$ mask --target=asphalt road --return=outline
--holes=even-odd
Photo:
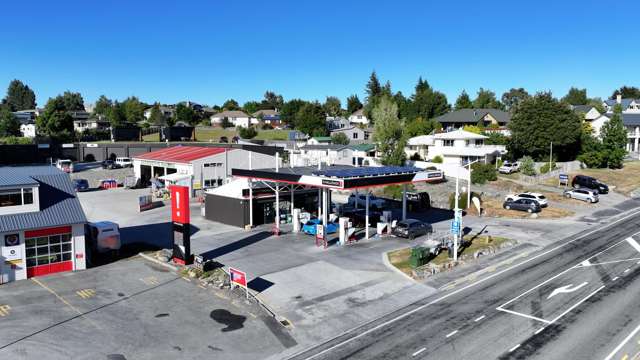
[[[519,261],[504,269],[480,277],[474,282],[427,298],[297,355],[292,359],[577,359],[623,359],[626,354],[632,357],[640,350],[640,279],[640,213],[633,213],[614,223],[598,227],[569,238]]]

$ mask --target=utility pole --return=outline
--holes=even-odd
[[[459,205],[459,175],[460,175],[459,171],[460,167],[458,167],[456,177],[456,190],[455,195],[454,218],[454,223],[458,221],[458,213],[460,212]],[[455,232],[457,233],[454,233],[454,262],[457,262],[458,244],[458,240],[459,232]]]
[[[551,142],[550,145],[550,150],[549,167],[549,172],[551,172],[553,170],[552,165],[552,154],[553,146],[553,142]]]

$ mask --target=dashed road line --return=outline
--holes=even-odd
[[[620,278],[617,276],[613,278],[612,281],[615,281]]]
[[[4,317],[9,315],[11,307],[8,305],[0,305],[0,317]]]
[[[510,353],[514,351],[520,347],[521,345],[522,344],[518,344],[510,349],[509,350]]]
[[[544,327],[541,328],[534,332],[535,335],[539,334],[541,332],[546,328]]]
[[[480,321],[486,317],[487,316],[483,315],[479,317],[474,320],[474,322],[476,322]]]
[[[630,271],[630,268],[627,268],[627,269],[622,272],[625,273],[626,273]]]
[[[446,338],[448,338],[456,334],[457,332],[458,334],[458,330],[454,330],[456,331],[453,331],[450,333],[446,335]]]
[[[191,279],[183,277],[181,277],[182,279],[188,282],[191,282]]]
[[[424,348],[422,348],[419,350],[413,353],[412,356],[414,357],[418,355],[426,350],[426,348],[422,347]]]

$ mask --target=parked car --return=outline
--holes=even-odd
[[[505,174],[509,174],[514,173],[519,171],[520,167],[520,163],[518,162],[505,162],[498,170],[499,173]]]
[[[101,165],[103,169],[114,169],[122,167],[118,165],[115,161],[111,160],[104,160]]]
[[[302,230],[305,234],[312,235],[316,235],[317,225],[322,223],[321,219],[316,218],[312,218],[312,219],[308,221],[303,225]],[[329,222],[325,228],[325,235],[328,234],[334,233],[338,231],[338,224],[331,222]]]
[[[564,195],[565,197],[579,200],[586,201],[591,203],[595,203],[599,201],[599,197],[597,192],[589,189],[578,188],[580,189],[565,190]]]
[[[539,193],[535,193],[527,192],[526,193],[512,194],[508,195],[505,197],[505,201],[514,201],[520,199],[528,199],[537,201],[538,204],[543,208],[548,206],[548,202],[545,196]]]
[[[352,209],[342,211],[341,216],[348,217],[351,221],[354,227],[364,227],[366,223],[366,209],[357,209],[359,210]],[[378,211],[369,210],[369,226],[374,227],[380,222],[381,217],[382,213]]]
[[[348,204],[354,207],[357,201],[357,205],[362,207],[366,206],[366,193],[364,194],[359,193],[357,197],[353,192],[348,199]],[[376,197],[375,195],[369,194],[369,207],[373,209],[381,209],[385,207],[386,203],[384,199]]]
[[[430,197],[428,192],[407,192],[406,194],[407,200],[407,204],[410,211],[417,211],[427,209],[431,207]]]
[[[595,178],[589,176],[583,175],[576,175],[572,181],[572,187],[576,188],[584,188],[591,189],[596,191],[600,194],[607,194],[609,191],[609,187],[605,184],[600,182]]]
[[[225,136],[221,136],[219,139],[219,143],[229,143],[229,141],[227,137]]]
[[[127,157],[117,157],[115,161],[115,164],[122,168],[133,167],[133,163],[131,158]]]
[[[507,210],[513,210],[526,211],[529,213],[533,213],[540,212],[541,208],[539,204],[536,200],[520,198],[514,201],[510,201],[508,200],[503,203],[503,208]]]
[[[408,220],[399,221],[396,225],[392,232],[392,234],[397,236],[406,238],[413,239],[418,236],[424,235],[432,232],[432,226],[419,220],[413,219],[406,219]]]
[[[74,179],[73,182],[75,191],[78,192],[86,191],[89,190],[89,184],[88,180],[84,179]]]
[[[71,160],[65,159],[61,159],[56,162],[56,167],[61,170],[67,173],[73,173],[74,168],[73,163]]]
[[[110,221],[102,221],[98,222],[85,224],[85,241],[89,250],[91,251],[91,256],[108,253],[117,254],[121,247],[120,230],[118,224]]]

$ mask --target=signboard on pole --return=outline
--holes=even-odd
[[[559,185],[568,185],[569,181],[569,176],[566,174],[559,174]]]
[[[230,267],[229,270],[230,282],[233,284],[243,287],[247,288],[247,280],[246,273],[234,268]]]
[[[7,247],[2,247],[2,257],[4,257],[5,262],[13,264],[19,263],[22,261],[21,246],[9,246]]]
[[[152,195],[148,194],[150,195],[145,195],[139,196],[139,212],[145,211],[153,208],[153,202]]]
[[[451,226],[450,230],[452,234],[457,235],[460,233],[460,229],[461,225],[459,220],[457,219],[456,219],[451,222]]]
[[[171,194],[172,216],[172,221],[183,224],[189,224],[190,222],[189,198],[190,196],[188,187],[184,186],[172,185],[170,188]]]

